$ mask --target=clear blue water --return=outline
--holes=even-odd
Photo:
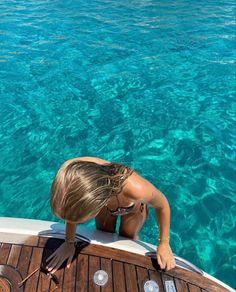
[[[0,143],[1,155],[0,216],[8,216],[55,220],[49,209],[49,190],[54,175],[64,160],[74,157],[89,155],[120,162],[130,165],[159,188],[168,198],[171,208],[171,245],[174,253],[189,260],[207,272],[235,288],[236,258],[235,221],[236,209],[235,144],[236,138],[235,117],[235,5],[233,0],[199,1],[160,1],[148,0],[136,1],[114,0],[86,1],[18,0],[20,1],[0,1]],[[158,232],[154,209],[150,208],[150,216],[140,233],[141,239],[156,243]],[[94,225],[94,221],[89,221],[86,225]]]

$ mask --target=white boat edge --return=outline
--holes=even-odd
[[[39,236],[59,238],[64,238],[65,232],[65,225],[57,222],[40,220],[9,217],[0,217],[0,241],[18,244],[22,244],[31,236]],[[149,252],[155,254],[156,250],[156,246],[152,244],[139,240],[128,239],[115,233],[112,233],[100,231],[93,228],[86,227],[82,224],[77,226],[76,233],[76,239],[89,242],[92,244],[105,246],[130,252],[142,255],[144,255]],[[217,283],[230,291],[236,292],[236,290],[216,278],[198,268],[203,276]],[[174,254],[175,258],[187,263],[191,264],[191,263],[180,257]],[[176,260],[176,265],[182,268],[186,268],[184,266],[178,265]]]

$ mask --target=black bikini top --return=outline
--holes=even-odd
[[[111,215],[125,215],[131,212],[132,209],[134,208],[135,204],[134,202],[131,206],[125,207],[119,207],[119,202],[117,194],[116,196],[118,204],[118,205],[117,209],[113,210],[112,210],[107,207],[107,208],[109,211]]]

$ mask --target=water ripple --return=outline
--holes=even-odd
[[[61,163],[66,159],[82,155],[92,155],[129,164],[159,188],[168,198],[171,208],[171,245],[175,253],[189,260],[204,270],[234,287],[236,283],[233,274],[235,267],[236,202],[235,131],[235,5],[233,1],[174,1],[134,0],[129,1],[97,0],[89,3],[85,1],[14,0],[0,2],[0,96],[1,102],[0,113],[1,179],[1,195],[0,216],[10,216],[57,220],[51,213],[48,202],[51,181]],[[154,209],[150,209],[150,217],[141,232],[141,238],[155,244],[158,232]]]

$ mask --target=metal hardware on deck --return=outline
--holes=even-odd
[[[83,242],[78,239],[78,244],[75,255],[73,269],[68,277],[66,277],[67,272],[66,265],[62,265],[58,274],[58,280],[65,292],[69,290],[92,291],[104,289],[110,292],[112,290],[122,292],[124,291],[131,292],[136,288],[141,292],[182,292],[186,290],[206,291],[235,292],[235,290],[212,276],[189,271],[190,264],[175,255],[176,267],[173,271],[161,272],[157,260],[155,248],[151,253],[145,252],[146,257],[141,254],[119,249],[114,247],[106,246],[110,240],[110,236],[108,242],[105,238],[98,244]],[[37,290],[48,291],[58,288],[56,282],[44,278],[42,274],[36,272],[29,282],[19,287],[18,283],[21,283],[26,275],[25,267],[29,267],[28,274],[32,274],[37,267],[43,268],[49,255],[62,244],[63,240],[60,238],[50,236],[50,238],[46,237],[24,234],[18,234],[21,236],[15,239],[15,233],[6,233],[3,226],[1,232],[1,216],[0,218],[0,291],[8,292],[9,284],[12,292],[22,292],[29,287],[30,292],[36,292]],[[128,239],[127,248],[132,247]],[[148,252],[153,249],[147,249]]]
[[[165,283],[165,290],[168,292],[176,292],[175,285],[173,280],[166,280]]]
[[[0,291],[3,292],[3,291],[6,292],[16,291],[23,292],[23,288],[21,286],[19,289],[18,285],[18,282],[22,281],[22,277],[19,271],[12,266],[10,265],[4,264],[0,264]]]
[[[65,233],[64,231],[56,230],[44,230],[46,231],[41,231],[39,232],[39,236],[50,237],[53,235],[53,237],[57,237],[57,235],[59,236],[58,239],[64,239],[65,237]],[[76,239],[83,242],[84,241],[90,243],[91,241],[90,239],[82,235],[78,234],[75,235],[75,239]]]
[[[94,283],[100,286],[104,286],[107,282],[108,280],[108,276],[107,272],[106,272],[103,270],[99,270],[95,272],[94,277]]]
[[[149,280],[145,282],[144,285],[144,291],[147,292],[159,292],[159,288],[158,284],[154,281],[153,280]]]
[[[11,292],[12,288],[11,290],[11,285],[7,278],[0,276],[0,291],[9,292]]]

